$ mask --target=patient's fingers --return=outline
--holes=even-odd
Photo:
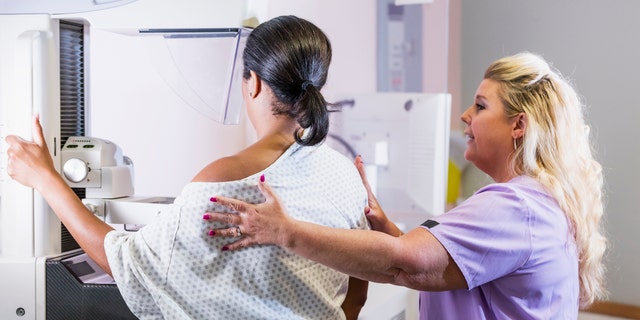
[[[45,141],[42,127],[39,120],[39,115],[37,114],[33,116],[32,122],[32,126],[33,142],[42,147],[46,148],[46,144]]]

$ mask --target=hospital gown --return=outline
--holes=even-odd
[[[262,171],[241,180],[217,183],[197,182],[187,184],[175,202],[160,213],[155,221],[134,234],[112,231],[105,237],[105,247],[110,267],[122,296],[133,313],[143,319],[344,319],[340,307],[347,291],[348,276],[293,254],[273,245],[259,245],[232,252],[222,252],[221,248],[231,239],[212,238],[207,235],[209,229],[220,226],[203,221],[202,216],[207,211],[226,211],[223,207],[211,202],[210,198],[216,195],[236,198],[255,203],[263,202],[264,198],[257,187],[258,178],[262,173],[285,204],[290,215],[298,219],[338,228],[361,229],[369,228],[363,213],[367,200],[366,192],[353,163],[327,146],[303,147],[295,143],[274,163]]]

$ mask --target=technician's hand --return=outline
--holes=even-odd
[[[45,174],[55,172],[55,168],[44,139],[42,128],[39,121],[39,117],[37,115],[33,117],[33,142],[27,141],[20,137],[13,135],[6,136],[5,140],[8,145],[7,155],[8,157],[7,172],[10,177],[20,183],[26,186],[41,190],[41,185],[44,181]]]
[[[261,176],[258,186],[260,190],[267,200],[259,204],[250,204],[239,200],[216,196],[211,200],[226,207],[238,213],[237,214],[229,213],[207,212],[202,218],[206,220],[233,226],[229,228],[213,229],[209,231],[209,235],[213,237],[240,237],[238,240],[223,247],[222,251],[231,250],[235,250],[245,247],[258,244],[273,244],[284,246],[287,240],[289,231],[293,230],[292,225],[296,222],[289,217],[279,198],[264,180],[264,176]]]
[[[373,230],[383,232],[393,236],[401,236],[403,233],[394,223],[389,220],[380,206],[378,201],[371,189],[366,176],[366,170],[362,158],[359,154],[355,159],[354,163],[359,173],[368,195],[368,206],[365,210],[365,214]]]

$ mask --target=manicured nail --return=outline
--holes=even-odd
[[[260,182],[265,182],[265,176],[263,173],[260,177]]]
[[[211,218],[210,214],[206,213],[208,214],[204,214],[203,217],[204,220],[209,220]]]
[[[370,212],[370,208],[368,207],[366,208],[365,209],[365,215],[368,215]]]
[[[217,202],[217,198],[215,197],[211,197],[210,200],[212,202]]]
[[[230,249],[226,246],[223,246],[222,249],[222,251],[227,251]]]
[[[209,236],[213,236],[217,233],[213,230],[209,230],[208,234]]]

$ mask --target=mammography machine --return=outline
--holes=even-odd
[[[170,199],[162,197],[133,197],[133,164],[116,145],[109,141],[90,137],[91,129],[88,123],[90,86],[89,81],[90,42],[93,29],[92,21],[104,21],[117,26],[116,32],[123,36],[140,38],[150,50],[158,71],[180,99],[206,117],[224,123],[237,123],[241,108],[237,83],[239,64],[235,64],[248,33],[242,26],[246,3],[221,1],[190,2],[183,5],[214,5],[218,10],[204,11],[199,15],[204,22],[179,21],[157,1],[0,1],[0,139],[2,147],[0,154],[0,292],[0,319],[133,319],[113,282],[89,259],[83,255],[77,244],[38,193],[15,182],[7,176],[4,138],[11,133],[30,140],[32,115],[39,114],[48,146],[56,168],[90,210],[112,225],[135,230]],[[185,59],[193,59],[197,53],[209,54],[198,67],[202,69],[213,66],[206,74],[179,64]],[[139,25],[134,28],[120,28],[122,17],[128,14],[138,18]],[[99,16],[94,10],[118,10],[120,20],[110,19],[109,12]],[[205,89],[194,86],[193,81],[211,87]],[[164,1],[164,7],[181,4]],[[136,216],[119,214],[130,211],[137,212]],[[201,76],[194,80],[193,74]]]

